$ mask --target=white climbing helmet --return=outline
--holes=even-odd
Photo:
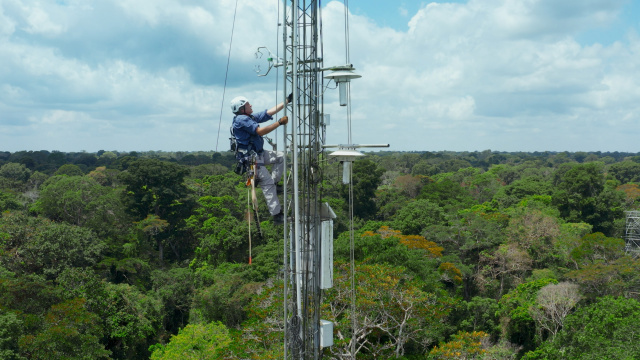
[[[232,111],[234,114],[238,113],[243,106],[248,102],[248,99],[242,96],[238,96],[231,100],[231,107]]]

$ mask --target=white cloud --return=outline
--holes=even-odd
[[[475,101],[471,95],[456,99],[448,99],[441,101],[432,102],[427,105],[428,112],[428,116],[443,120],[454,121],[466,120],[470,119],[473,114],[474,116],[475,105]]]
[[[41,34],[47,36],[56,36],[64,31],[64,27],[61,25],[52,21],[49,16],[43,9],[36,7],[24,9],[28,14],[26,18],[28,26],[24,30],[28,32],[34,34]]]
[[[49,11],[48,4],[37,1],[26,2],[22,2],[15,0],[5,0],[0,6],[0,18],[2,22],[0,34],[13,34],[16,30],[23,31],[29,34],[37,34],[42,36],[51,37],[56,36],[64,32],[65,26],[59,21],[62,19],[52,19],[52,15]]]
[[[613,44],[586,44],[576,38],[581,32],[605,27],[617,20],[625,0],[470,0],[466,3],[429,3],[412,15],[407,32],[378,26],[373,19],[352,14],[349,19],[350,61],[363,77],[351,83],[354,141],[362,143],[391,143],[396,150],[606,150],[634,151],[638,134],[627,130],[640,120],[640,42],[635,31]],[[99,2],[72,0],[62,2],[3,0],[0,6],[0,142],[9,150],[33,149],[84,150],[113,149],[124,150],[206,150],[215,148],[219,122],[224,145],[230,118],[228,101],[236,95],[248,96],[257,109],[271,107],[277,102],[275,82],[282,86],[281,71],[259,79],[253,71],[255,50],[261,45],[282,53],[276,26],[282,10],[275,1],[249,0],[238,3],[225,102],[221,103],[236,0],[205,1],[151,0],[107,0]],[[342,1],[329,1],[323,8],[324,66],[345,64],[344,10]],[[337,105],[337,90],[325,90],[325,109],[333,119],[327,135],[331,143],[345,142],[345,108]]]
[[[0,6],[0,41],[6,41],[7,37],[14,33],[16,24],[14,20],[10,17],[4,14],[4,9]]]
[[[87,114],[73,111],[57,110],[49,111],[40,119],[34,118],[29,119],[31,123],[37,126],[66,126],[66,124],[74,124],[79,125],[85,123],[91,119]]]
[[[556,150],[569,148],[599,150],[588,137],[595,138],[616,130],[606,128],[637,117],[637,98],[639,75],[637,68],[638,58],[632,49],[636,46],[634,39],[624,40],[611,46],[579,44],[573,37],[582,30],[611,23],[620,11],[623,1],[569,1],[560,3],[549,0],[510,0],[478,1],[472,0],[465,4],[431,3],[419,10],[409,22],[409,30],[404,33],[378,28],[357,16],[352,16],[351,29],[352,58],[354,65],[363,70],[362,87],[356,82],[352,83],[353,109],[368,119],[356,125],[363,129],[386,128],[388,121],[406,121],[410,130],[396,127],[397,133],[368,131],[367,138],[394,139],[400,149],[426,149],[425,134],[411,130],[420,123],[430,129],[441,129],[443,134],[432,143],[443,144],[442,139],[449,137],[449,143],[460,149],[469,150],[486,148],[516,150],[523,146],[536,150]],[[529,139],[531,133],[547,135],[555,131],[555,141],[548,141],[543,138],[536,142]],[[451,135],[460,132],[482,134],[470,142],[461,137]],[[586,123],[588,130],[582,133],[583,143],[569,134],[577,128],[584,128]],[[329,14],[336,16],[340,11],[339,3],[333,2],[327,6]],[[623,144],[619,141],[606,146],[610,150]],[[563,133],[567,136],[567,144],[557,140]],[[625,150],[633,150],[636,146],[627,142]],[[626,112],[617,108],[623,102]],[[557,124],[563,124],[559,134]]]

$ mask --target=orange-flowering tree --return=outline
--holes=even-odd
[[[437,245],[435,242],[427,240],[425,237],[417,235],[403,235],[400,231],[392,229],[388,226],[382,226],[375,233],[371,231],[367,231],[361,236],[376,236],[377,233],[384,239],[392,237],[398,238],[400,243],[412,249],[422,249],[426,251],[425,255],[433,258],[442,256],[443,247]]]
[[[444,248],[435,242],[428,240],[423,236],[415,235],[404,235],[399,231],[380,223],[370,223],[354,236],[354,256],[356,261],[364,261],[368,263],[385,264],[404,267],[407,271],[424,281],[429,289],[435,289],[440,288],[443,282],[452,285],[458,285],[462,283],[463,274],[458,267],[457,261],[452,262],[443,257]],[[348,261],[350,257],[349,248],[350,250],[348,234],[342,234],[335,243],[335,260],[340,261]]]
[[[453,336],[452,340],[446,343],[441,344],[430,351],[428,359],[433,360],[461,360],[482,359],[487,352],[482,343],[487,343],[489,338],[489,334],[479,331],[475,332],[460,332]]]
[[[324,349],[325,356],[340,359],[351,359],[351,341],[355,342],[357,358],[362,359],[402,357],[408,345],[421,348],[426,353],[428,346],[441,340],[446,317],[454,306],[454,300],[443,292],[425,292],[421,290],[423,283],[405,272],[404,268],[385,265],[356,265],[356,309],[351,308],[350,270],[348,263],[336,262],[333,288],[326,291],[321,311],[321,318],[334,322],[334,346]],[[248,318],[242,325],[240,331],[230,329],[231,344],[217,353],[214,359],[282,359],[284,355],[283,290],[281,281],[269,281],[261,285],[255,284],[255,291],[251,303],[247,308]],[[352,315],[357,316],[355,336],[352,335]]]
[[[640,186],[637,184],[624,184],[617,187],[616,190],[624,192],[625,196],[626,208],[630,208],[637,199],[640,198]]]
[[[443,280],[453,282],[457,284],[462,283],[462,275],[463,277],[462,271],[457,268],[453,263],[447,262],[443,262],[438,269],[440,273]]]
[[[387,226],[373,223],[365,228],[360,234],[356,234],[354,240],[355,254],[355,261],[366,261],[372,263],[383,263],[395,266],[403,266],[409,272],[417,276],[427,283],[430,288],[439,288],[441,282],[456,285],[461,284],[463,275],[455,263],[444,261],[443,254],[444,248],[435,242],[428,240],[423,236],[415,235],[404,235],[399,231]],[[345,261],[349,260],[349,239],[343,234],[335,244],[335,259]]]

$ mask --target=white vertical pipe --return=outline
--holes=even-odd
[[[292,13],[292,49],[293,57],[292,71],[293,93],[294,93],[292,114],[293,126],[292,138],[293,154],[294,215],[294,236],[296,247],[296,260],[295,269],[297,288],[297,306],[298,316],[302,317],[301,300],[301,287],[302,283],[301,278],[301,260],[300,217],[299,194],[298,190],[299,182],[298,143],[298,118],[299,116],[297,107],[298,95],[298,45],[298,18],[299,14],[298,5],[298,0],[292,0],[292,4],[293,8]]]
[[[283,280],[284,284],[283,291],[283,307],[284,345],[284,359],[288,358],[288,352],[287,335],[290,330],[287,323],[288,315],[288,287],[289,275],[287,271],[289,265],[287,248],[288,240],[290,245],[290,237],[288,232],[287,215],[287,166],[287,128],[285,125],[283,132],[283,142],[284,146],[283,153],[283,179],[284,185],[282,210],[285,215],[284,219],[283,258]],[[287,1],[283,1],[282,26],[282,37],[284,58],[283,75],[283,87],[285,99],[287,95],[287,7]],[[285,105],[284,110],[284,115],[287,116],[287,108]]]

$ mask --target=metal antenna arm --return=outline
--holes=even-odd
[[[256,60],[261,60],[266,53],[267,57],[266,58],[268,67],[267,71],[263,74],[261,74],[262,70],[259,64],[255,65],[254,70],[258,75],[259,77],[263,77],[268,75],[268,74],[274,66],[277,67],[282,66],[283,60],[277,57],[266,47],[262,46],[257,49],[255,53]],[[275,58],[279,62],[273,63]]]

